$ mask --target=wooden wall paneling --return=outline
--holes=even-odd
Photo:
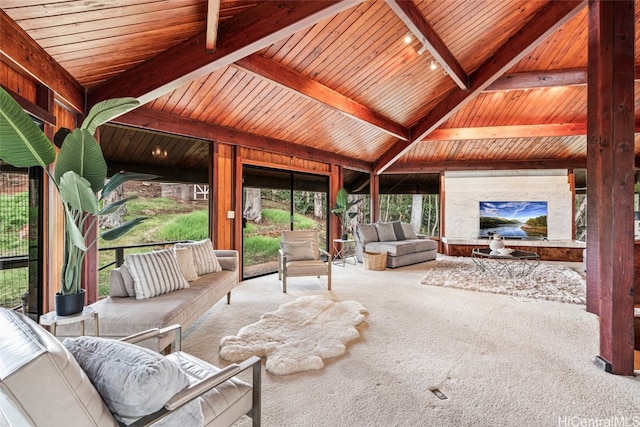
[[[210,232],[212,240],[216,249],[233,249],[233,222],[226,218],[226,212],[235,210],[233,177],[235,168],[234,165],[234,147],[227,144],[213,143],[213,157],[212,178],[210,184]]]
[[[634,371],[634,239],[633,235],[634,137],[634,99],[627,94],[634,92],[634,0],[622,0],[614,2],[596,0],[589,3],[589,72],[587,181],[588,223],[587,241],[588,261],[587,290],[588,308],[598,305],[600,333],[600,348],[595,364],[609,372],[624,375],[632,375]],[[594,293],[598,298],[594,303]]]
[[[240,147],[240,157],[243,163],[251,164],[259,166],[282,168],[289,170],[311,173],[328,174],[331,172],[331,166],[326,163],[309,160],[296,157],[248,148]]]

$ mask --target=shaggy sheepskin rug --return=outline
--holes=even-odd
[[[447,287],[475,291],[504,294],[519,297],[534,298],[569,303],[586,304],[586,283],[583,277],[577,272],[563,265],[553,265],[542,263],[526,277],[510,277],[505,274],[497,274],[480,270],[470,257],[459,257],[441,256],[428,271],[427,275],[420,282],[425,285]]]
[[[234,362],[239,362],[253,355],[266,358],[266,370],[275,375],[285,375],[308,370],[318,370],[324,367],[323,359],[339,356],[346,352],[345,344],[359,337],[359,332],[355,327],[363,322],[368,311],[357,301],[336,302],[323,296],[306,296],[282,305],[276,311],[263,314],[259,321],[241,328],[237,335],[224,337],[221,341],[220,355],[223,359]]]

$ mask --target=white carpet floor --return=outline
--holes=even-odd
[[[609,425],[640,426],[640,377],[624,377],[605,373],[594,366],[593,361],[598,352],[598,319],[579,305],[420,285],[421,281],[432,262],[393,270],[365,271],[362,265],[333,266],[332,291],[327,291],[316,278],[291,278],[288,283],[288,294],[283,294],[276,274],[246,281],[232,292],[231,305],[221,300],[186,332],[183,349],[221,367],[229,364],[219,358],[219,344],[222,337],[236,334],[241,327],[257,321],[262,313],[275,310],[283,303],[304,295],[331,294],[336,301],[357,300],[370,311],[364,324],[358,327],[361,337],[348,345],[346,354],[327,361],[323,370],[278,376],[263,372],[263,426],[550,426]],[[448,398],[441,400],[430,390],[438,388]],[[251,426],[247,417],[238,422],[237,426]]]

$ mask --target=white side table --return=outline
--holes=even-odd
[[[92,318],[94,319],[94,333],[97,338],[99,335],[99,323],[98,314],[93,307],[86,306],[81,313],[67,316],[58,316],[55,311],[49,312],[40,317],[40,324],[44,326],[50,326],[52,335],[56,336],[56,329],[57,325],[70,324],[80,322],[80,335],[85,335],[85,321]]]
[[[355,240],[351,239],[343,240],[345,239],[333,239],[334,253],[335,253],[333,261],[335,265],[345,266],[347,259],[352,258],[355,266],[357,264],[357,260],[355,254]]]

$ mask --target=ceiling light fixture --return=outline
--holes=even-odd
[[[437,68],[437,64],[433,59],[430,64],[430,69],[432,70],[436,70]]]
[[[163,159],[167,158],[168,154],[167,150],[162,149],[160,146],[155,146],[151,152],[152,156],[157,159]]]
[[[426,50],[425,46],[422,46],[418,51],[417,53],[420,55],[422,55]]]
[[[403,40],[405,44],[410,44],[412,40],[412,35],[411,33],[407,33],[404,38]]]

